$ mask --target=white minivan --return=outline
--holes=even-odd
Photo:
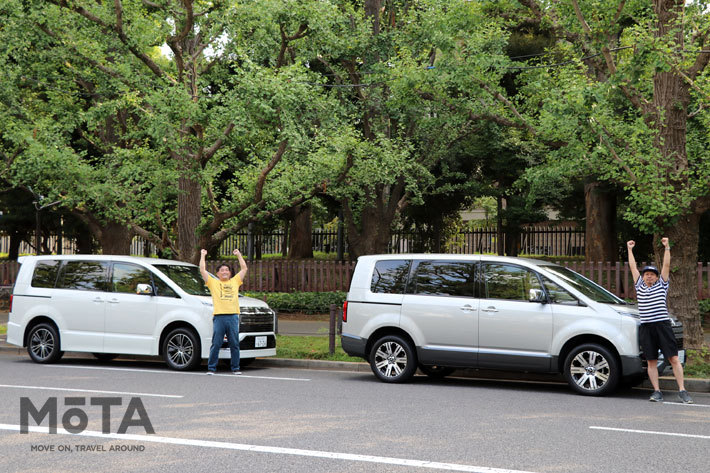
[[[418,368],[431,377],[446,376],[458,368],[477,368],[563,374],[571,387],[580,394],[601,395],[611,392],[622,378],[638,380],[645,372],[638,336],[639,318],[636,308],[573,270],[551,263],[530,259],[481,255],[419,254],[361,256],[357,261],[343,313],[342,347],[348,354],[368,360],[375,375],[384,382],[401,382],[410,379]],[[682,362],[684,358],[682,325],[674,320],[672,324]],[[659,372],[665,368],[659,363]]]
[[[122,354],[162,356],[172,370],[189,370],[198,367],[203,359],[208,358],[212,335],[212,300],[197,266],[179,261],[126,256],[95,255],[21,256],[21,265],[10,300],[10,311],[7,329],[7,342],[27,349],[32,360],[39,363],[50,363],[59,360],[65,351],[93,353],[98,359],[108,360]],[[275,314],[264,301],[241,296],[239,326],[241,365],[246,365],[256,357],[276,355]],[[226,340],[220,352],[220,358],[230,358]]]

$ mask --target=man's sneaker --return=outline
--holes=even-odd
[[[686,404],[693,404],[694,402],[692,398],[691,398],[686,390],[681,390],[683,391],[679,391],[679,397],[682,402]]]
[[[242,375],[242,372],[238,370],[236,370],[231,373],[234,375]]]
[[[654,402],[659,402],[663,401],[663,396],[661,392],[659,391],[654,391],[651,396],[650,395],[649,401]]]
[[[208,370],[206,373],[206,375],[214,375],[215,373],[214,371]]]

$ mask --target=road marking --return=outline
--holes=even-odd
[[[679,402],[670,402],[664,401],[663,404],[674,405],[682,406],[687,407],[695,407],[706,408],[710,408],[710,405],[700,404],[687,404]]]
[[[130,368],[115,368],[103,367],[77,366],[54,364],[52,365],[46,365],[43,367],[50,369],[62,368],[75,369],[98,370],[121,371],[147,373],[157,373],[166,374],[187,375],[206,376],[205,372],[186,372],[166,370],[157,370]],[[311,379],[303,378],[274,377],[264,376],[244,375],[222,374],[215,374],[214,376],[237,378],[248,378],[274,380],[299,381],[311,381]]]
[[[630,429],[625,429],[605,427],[595,426],[590,426],[589,429],[614,431],[632,433],[671,436],[691,438],[710,439],[710,435],[702,435],[688,434],[668,432],[650,431]]]
[[[526,471],[493,468],[469,465],[377,456],[310,450],[243,444],[224,442],[154,436],[150,435],[118,434],[111,433],[106,434],[96,431],[85,431],[76,434],[72,434],[61,428],[57,428],[57,433],[77,436],[154,443],[232,450],[313,457],[330,459],[402,466],[474,473],[534,473]],[[42,433],[49,433],[49,427],[28,426],[29,432]],[[0,424],[0,430],[20,431],[20,425]]]
[[[153,394],[151,393],[139,393],[115,391],[96,390],[86,389],[59,388],[53,387],[37,386],[15,385],[0,384],[0,387],[7,388],[29,389],[46,390],[93,393],[106,394],[117,394],[137,396],[155,397],[178,398],[182,398],[185,396],[179,395]]]

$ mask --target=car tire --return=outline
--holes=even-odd
[[[615,356],[606,347],[591,343],[575,347],[567,356],[564,363],[564,376],[570,387],[578,393],[583,395],[600,396],[608,394],[616,388],[620,378],[619,365]]]
[[[104,361],[105,362],[110,361],[118,357],[119,356],[118,354],[108,353],[92,353],[93,356],[100,361]]]
[[[431,378],[436,379],[441,379],[452,374],[455,370],[455,368],[448,367],[437,365],[419,365],[419,369],[426,375]]]
[[[416,353],[411,343],[402,337],[395,335],[387,335],[377,340],[372,346],[369,356],[369,360],[372,371],[382,382],[395,383],[406,382],[415,374],[417,367]]]
[[[27,343],[27,350],[30,357],[34,362],[38,363],[47,364],[56,362],[64,355],[60,348],[60,340],[58,332],[55,326],[49,323],[40,323],[32,328],[28,334]]]
[[[199,339],[196,334],[192,330],[185,328],[178,328],[171,331],[165,338],[163,342],[162,352],[165,361],[169,368],[178,371],[187,371],[192,370],[199,366],[201,359],[201,348]]]

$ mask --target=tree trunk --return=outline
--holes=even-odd
[[[496,251],[499,256],[503,256],[505,251],[502,213],[503,207],[502,203],[503,197],[498,195],[497,200],[497,207],[496,230]]]
[[[131,228],[122,224],[114,222],[110,222],[102,226],[97,236],[102,249],[102,254],[125,255],[129,255],[131,242],[135,234]]]
[[[386,216],[379,213],[375,207],[366,207],[361,214],[361,221],[359,229],[351,217],[346,214],[345,219],[348,227],[347,238],[349,250],[349,258],[354,261],[361,255],[372,254],[381,254],[387,252],[387,246],[391,236],[391,230],[392,218],[386,218]]]
[[[290,245],[288,253],[288,257],[293,259],[304,258],[313,258],[312,239],[312,209],[310,204],[303,204],[293,208],[289,213],[293,216],[289,232],[289,237]]]
[[[26,233],[12,232],[10,235],[10,242],[8,256],[8,260],[16,261],[19,256],[19,249],[24,237],[26,237]]]
[[[654,246],[657,262],[662,262],[663,253],[660,238],[665,236],[669,238],[671,246],[671,265],[669,299],[669,311],[682,322],[684,327],[685,345],[689,348],[700,348],[703,343],[703,333],[701,323],[697,295],[697,252],[699,237],[699,215],[691,214],[680,219],[676,224],[667,228],[664,234],[654,235]]]
[[[508,228],[505,233],[505,254],[508,256],[514,257],[518,256],[519,252],[520,238],[520,233],[519,228]]]
[[[91,232],[79,232],[76,236],[76,254],[93,254],[93,240]]]
[[[669,296],[669,309],[684,325],[685,345],[692,348],[700,348],[704,341],[700,321],[697,294],[697,272],[699,217],[702,212],[696,208],[697,201],[690,206],[687,214],[674,221],[660,221],[660,227],[665,229],[664,234],[655,236],[656,244],[659,237],[668,236],[671,246],[671,270],[672,284]],[[662,167],[668,183],[673,183],[678,190],[687,186],[683,173],[689,170],[686,146],[687,112],[690,101],[690,91],[689,86],[682,76],[672,68],[660,70],[654,75],[653,104],[657,116],[655,123],[657,133],[654,144],[662,156],[662,163],[672,163]],[[656,36],[665,39],[669,35],[674,35],[677,44],[684,44],[683,29],[678,27],[679,16],[682,15],[684,2],[679,0],[654,0],[654,9],[658,16]],[[660,248],[657,243],[654,248],[659,262]]]
[[[585,197],[586,226],[585,231],[585,262],[616,262],[618,253],[615,225],[616,217],[616,194],[604,191],[601,187],[599,182],[594,181],[585,183],[584,191]]]
[[[182,175],[178,180],[178,220],[177,218],[178,236],[177,246],[178,252],[178,259],[184,261],[196,264],[199,262],[199,254],[197,229],[200,223],[201,215],[201,186],[198,180],[193,179],[186,175]]]

